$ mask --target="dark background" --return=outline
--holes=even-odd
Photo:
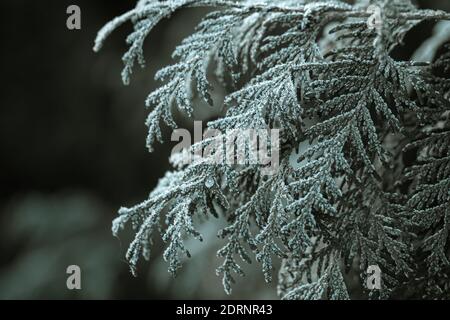
[[[136,1],[68,1],[54,0],[36,1],[13,0],[0,3],[2,42],[1,56],[0,163],[0,298],[225,298],[220,279],[213,273],[219,262],[215,257],[215,248],[210,247],[182,271],[176,281],[169,276],[160,255],[162,244],[156,243],[152,261],[141,264],[139,278],[133,278],[124,259],[125,252],[132,235],[131,230],[124,230],[119,241],[111,235],[111,223],[121,206],[130,206],[145,200],[157,181],[170,168],[168,160],[171,144],[158,145],[153,153],[148,153],[145,143],[147,129],[144,124],[148,112],[144,106],[145,98],[157,85],[152,78],[158,69],[172,62],[171,53],[177,43],[190,33],[206,11],[201,9],[183,11],[157,26],[146,43],[147,68],[135,70],[131,85],[127,87],[121,83],[122,56],[127,48],[125,38],[132,29],[130,23],[116,31],[97,55],[92,49],[96,33],[106,22],[134,7]],[[255,293],[263,277],[257,273],[256,278],[241,281],[242,289],[236,288],[233,297],[263,297],[265,293]],[[66,287],[66,267],[72,264],[80,265],[82,272],[82,291],[69,291]],[[70,31],[66,27],[66,8],[74,3],[82,9],[82,29]],[[209,271],[199,274],[199,267]],[[271,298],[276,292],[270,289]],[[171,137],[166,131],[166,141]]]
[[[113,34],[99,54],[93,54],[92,47],[97,31],[109,20],[133,7],[136,1],[88,0],[81,1],[49,0],[37,1],[11,0],[0,3],[1,27],[0,164],[0,298],[224,298],[220,280],[213,275],[217,263],[213,246],[205,251],[199,251],[197,263],[174,280],[169,277],[156,249],[152,262],[141,265],[139,278],[132,278],[123,257],[132,233],[127,229],[120,240],[113,238],[110,231],[111,222],[120,206],[129,206],[144,200],[169,166],[167,160],[171,145],[158,146],[152,154],[148,153],[145,144],[147,129],[144,124],[147,113],[143,105],[147,94],[157,86],[152,77],[158,68],[171,63],[170,54],[176,44],[193,29],[205,10],[185,10],[155,28],[146,44],[147,67],[143,70],[136,69],[129,87],[122,86],[120,75],[122,66],[121,57],[126,49],[125,38],[132,26],[126,25]],[[274,286],[264,285],[260,273],[238,282],[233,298],[275,298]],[[405,46],[393,53],[400,59],[406,59],[430,33],[432,23],[418,27],[408,36]],[[82,268],[82,291],[69,291],[66,287],[66,267],[73,263]],[[81,7],[83,29],[71,31],[66,28],[66,8],[73,3]],[[450,8],[449,0],[435,1],[419,1],[425,7]]]

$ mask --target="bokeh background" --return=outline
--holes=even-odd
[[[133,232],[125,229],[119,240],[112,237],[110,227],[119,207],[132,205],[144,200],[162,175],[170,168],[167,160],[172,144],[159,145],[154,153],[148,153],[145,144],[146,133],[144,101],[148,93],[157,86],[152,77],[160,67],[171,63],[170,53],[178,42],[192,31],[206,10],[192,9],[182,11],[155,28],[146,44],[147,68],[140,70],[136,69],[130,87],[123,86],[120,79],[121,57],[127,47],[124,40],[131,29],[130,24],[116,31],[99,54],[94,54],[92,48],[96,33],[103,24],[134,6],[135,0],[40,0],[2,0],[0,4],[1,27],[0,166],[0,299],[144,299],[159,298],[204,299],[227,298],[214,271],[219,263],[214,253],[220,243],[215,234],[214,222],[203,227],[202,233],[211,240],[196,246],[192,257],[175,280],[170,276],[160,256],[161,242],[156,242],[152,261],[140,265],[138,278],[131,277],[124,255]],[[260,271],[256,268],[236,284],[231,298],[276,298],[275,284],[265,285]],[[400,59],[407,59],[422,41],[430,35],[433,25],[429,23],[418,27],[408,36],[403,47],[392,53]],[[82,290],[69,291],[66,287],[66,267],[73,264],[80,265],[82,272]],[[81,7],[82,14],[82,30],[69,31],[66,27],[66,8],[73,3]],[[423,0],[418,3],[424,7],[450,10],[450,0]],[[191,124],[187,119],[181,119],[187,128]],[[166,141],[171,136],[166,131]]]

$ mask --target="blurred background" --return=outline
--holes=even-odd
[[[6,0],[0,3],[2,47],[1,51],[0,149],[0,299],[102,299],[163,298],[204,299],[227,298],[215,270],[220,261],[214,257],[219,244],[214,223],[205,225],[202,233],[211,240],[196,247],[190,260],[175,280],[170,276],[160,255],[162,244],[156,241],[151,261],[140,264],[138,278],[133,278],[123,257],[133,232],[125,229],[119,240],[112,237],[110,227],[119,207],[133,205],[145,199],[157,182],[169,168],[168,160],[171,144],[158,145],[154,153],[148,153],[145,144],[147,129],[144,124],[147,113],[143,106],[147,94],[158,85],[153,80],[154,72],[171,62],[171,53],[177,43],[192,31],[206,11],[201,9],[184,10],[155,28],[146,44],[147,68],[140,70],[136,69],[130,86],[123,87],[120,76],[122,66],[121,57],[126,49],[125,38],[132,26],[126,25],[113,34],[99,54],[93,54],[92,47],[97,31],[110,19],[132,8],[135,0],[72,0],[44,0],[40,1]],[[236,283],[231,298],[276,298],[276,284],[266,285],[258,268]],[[419,44],[431,34],[433,24],[424,24],[412,31],[401,48],[394,53],[399,59],[408,59]],[[66,7],[74,3],[81,8],[82,29],[71,31],[66,28]],[[80,265],[82,290],[68,290],[66,286],[66,268],[72,264]],[[450,9],[449,0],[419,0],[421,7]],[[166,131],[166,141],[171,135]]]

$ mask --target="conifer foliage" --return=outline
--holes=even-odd
[[[189,254],[184,241],[188,237],[206,241],[195,227],[206,219],[223,216],[229,224],[217,233],[223,240],[223,247],[217,253],[221,263],[217,270],[228,294],[237,275],[244,275],[241,265],[257,260],[267,281],[272,281],[277,259],[282,262],[278,272],[279,296],[285,299],[348,299],[355,295],[349,288],[351,275],[357,275],[362,292],[370,298],[450,298],[450,47],[442,47],[433,61],[396,61],[390,54],[413,27],[426,20],[450,20],[450,14],[442,11],[419,10],[408,0],[358,0],[354,1],[270,0],[140,0],[135,8],[110,22],[99,32],[94,49],[98,51],[108,36],[120,25],[131,21],[135,30],[126,38],[129,48],[123,57],[123,82],[129,84],[135,64],[145,65],[143,42],[157,23],[183,8],[206,7],[212,10],[174,51],[175,63],[159,71],[155,76],[164,84],[149,95],[146,105],[152,109],[146,122],[149,128],[147,145],[150,150],[157,141],[164,142],[160,124],[177,128],[173,113],[174,107],[191,117],[196,107],[194,97],[198,96],[211,105],[212,77],[222,84],[227,93],[222,106],[226,114],[208,123],[208,127],[223,130],[254,129],[280,129],[280,163],[274,175],[262,175],[263,165],[212,165],[205,159],[178,165],[162,179],[147,200],[131,208],[121,208],[112,228],[115,235],[129,222],[137,232],[126,254],[134,274],[139,257],[149,258],[153,238],[159,232],[167,245],[164,254],[170,272],[175,274]],[[368,267],[374,265],[381,269],[382,286],[378,291],[365,288]]]

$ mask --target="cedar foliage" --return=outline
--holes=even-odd
[[[174,275],[181,266],[183,258],[190,255],[183,242],[187,236],[205,241],[194,226],[206,218],[224,216],[229,224],[217,234],[223,238],[223,247],[216,253],[222,262],[217,270],[226,292],[230,294],[235,275],[243,275],[242,264],[258,260],[267,281],[272,281],[275,259],[283,261],[278,276],[280,297],[287,299],[348,299],[353,293],[348,291],[349,274],[357,274],[361,284],[365,284],[367,266],[378,265],[382,271],[382,289],[364,292],[371,298],[450,298],[449,272],[450,242],[450,49],[446,46],[433,61],[396,61],[390,54],[413,27],[426,20],[450,20],[450,14],[440,11],[418,9],[408,0],[357,0],[350,3],[343,1],[282,0],[278,1],[240,0],[140,0],[135,8],[110,22],[99,32],[94,49],[98,51],[108,36],[120,25],[131,21],[135,30],[126,38],[129,48],[124,57],[123,82],[128,85],[135,64],[145,66],[143,43],[155,25],[178,10],[189,7],[208,7],[218,10],[207,14],[197,27],[174,51],[175,63],[160,70],[155,76],[164,84],[149,95],[146,104],[152,109],[147,120],[149,130],[147,145],[150,150],[156,141],[163,142],[160,123],[176,129],[172,110],[177,108],[191,117],[195,107],[194,97],[199,96],[212,106],[211,71],[228,92],[222,104],[226,115],[208,123],[208,128],[236,130],[253,128],[280,129],[280,163],[275,175],[261,175],[262,165],[212,165],[205,161],[196,161],[186,165],[180,164],[163,178],[145,201],[131,208],[121,208],[112,228],[115,235],[129,222],[137,232],[126,255],[134,275],[139,257],[149,258],[153,238],[158,231],[167,245],[163,256]]]

